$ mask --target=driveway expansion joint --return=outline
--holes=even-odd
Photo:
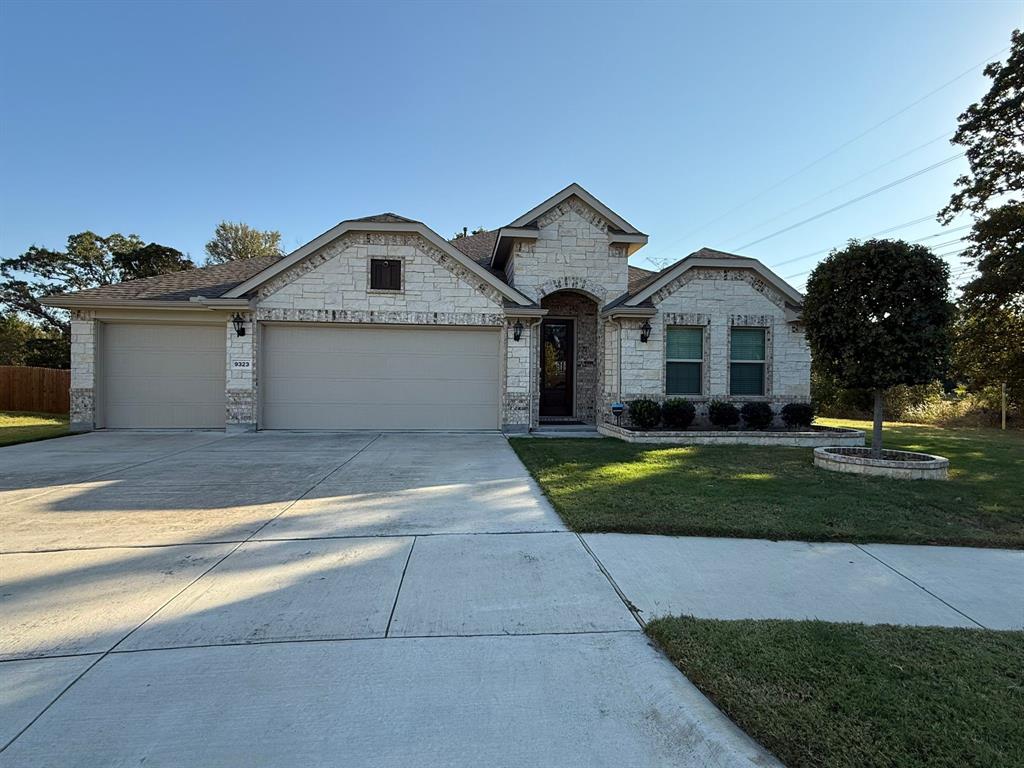
[[[852,544],[855,548],[866,554],[884,566],[923,591],[949,608],[970,621],[982,629],[989,629],[987,627],[952,604],[940,597],[918,582],[911,578],[860,545],[858,544]]]
[[[601,561],[587,543],[581,534],[577,532],[575,535],[586,551],[594,561],[613,589],[629,611],[642,630],[646,627],[646,623],[641,614],[640,610],[624,593]]]
[[[381,436],[379,432],[356,452],[315,483],[302,494],[285,506],[251,533],[247,538],[233,546],[229,551],[173,595],[141,622],[122,637],[112,646],[101,654],[66,686],[27,724],[0,748],[1,754],[16,741],[35,723],[69,690],[81,679],[137,631],[151,620],[172,602],[216,568],[248,541],[252,540],[260,531],[283,514],[295,504],[314,490],[327,479],[363,452]],[[218,442],[229,437],[225,435],[219,439],[160,457],[164,458]],[[153,459],[132,466],[140,466],[159,459]],[[121,467],[106,474],[126,469]]]

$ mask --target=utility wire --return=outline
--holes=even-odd
[[[962,157],[965,153],[961,152],[927,167],[854,198],[780,230],[740,246],[737,250],[744,250],[750,247],[805,225],[837,211],[906,182],[923,174],[929,172],[954,161]]]
[[[952,135],[954,131],[949,131],[928,141],[849,180],[784,211],[738,233],[725,242],[733,242],[740,237],[788,215],[836,192],[884,168],[889,166],[938,141]]]
[[[968,250],[970,248],[962,248],[962,249],[951,251],[951,252],[935,254],[941,258],[956,256]],[[813,266],[811,269],[798,273],[784,277],[785,280],[795,279],[809,274],[813,270]],[[954,243],[958,243],[963,241],[963,239],[955,240],[939,245],[948,245]]]
[[[968,68],[950,80],[930,91],[908,105],[866,129],[832,150],[817,158],[783,179],[746,200],[717,217],[690,231],[666,246],[667,249],[714,224],[778,188],[826,159],[831,157],[862,138],[895,119],[932,96],[958,81],[980,67],[984,66],[1010,49],[1007,46],[984,60]]]
[[[871,239],[880,235],[903,229],[935,218],[929,215],[867,235],[864,239]],[[823,249],[769,265],[773,269],[800,261],[809,258],[829,253],[833,247]],[[909,241],[913,243],[920,243],[926,240],[947,235],[973,226],[969,224],[946,230],[917,240]]]

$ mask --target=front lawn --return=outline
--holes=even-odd
[[[860,768],[864,766],[929,766],[935,768],[1010,768],[1024,761],[1024,632],[885,626],[770,620],[719,621],[683,617],[654,620],[646,629],[678,668],[738,725],[791,768]]]
[[[810,448],[734,446],[663,446],[632,444],[613,439],[511,439],[511,444],[571,529],[582,532],[608,531],[658,534],[720,536],[823,541],[880,542],[1012,547],[1024,547],[1024,434],[987,429],[955,429],[895,423],[885,426],[885,446],[937,454],[950,458],[950,481],[903,481],[835,473],[813,467]],[[820,420],[825,424],[870,429],[870,423],[844,420]]]
[[[40,413],[0,411],[0,446],[3,446],[60,436],[68,433],[68,416]]]

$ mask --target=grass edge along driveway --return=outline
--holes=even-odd
[[[904,543],[1024,548],[1024,432],[987,429],[959,429],[892,423],[885,425],[886,446],[939,454],[951,459],[950,481],[903,481],[830,472],[813,467],[811,448],[735,446],[685,446],[630,444],[614,439],[510,439],[512,446],[567,524],[575,531],[762,538],[784,540]],[[844,420],[820,420],[824,423],[865,428],[869,423]]]
[[[68,417],[64,415],[44,413],[5,411],[0,411],[0,447],[5,446],[63,436],[68,434]]]
[[[724,621],[671,616],[650,622],[646,631],[690,681],[751,736],[791,768],[848,768],[922,765],[943,768],[1019,766],[1024,750],[1024,632],[830,623],[815,621],[754,620]]]

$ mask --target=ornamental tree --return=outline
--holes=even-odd
[[[925,247],[898,240],[852,241],[845,249],[834,251],[814,268],[808,281],[803,312],[807,338],[816,363],[844,387],[870,389],[874,394],[873,456],[881,457],[884,391],[893,386],[923,384],[945,376],[950,354],[953,306],[949,300],[949,267]]]

